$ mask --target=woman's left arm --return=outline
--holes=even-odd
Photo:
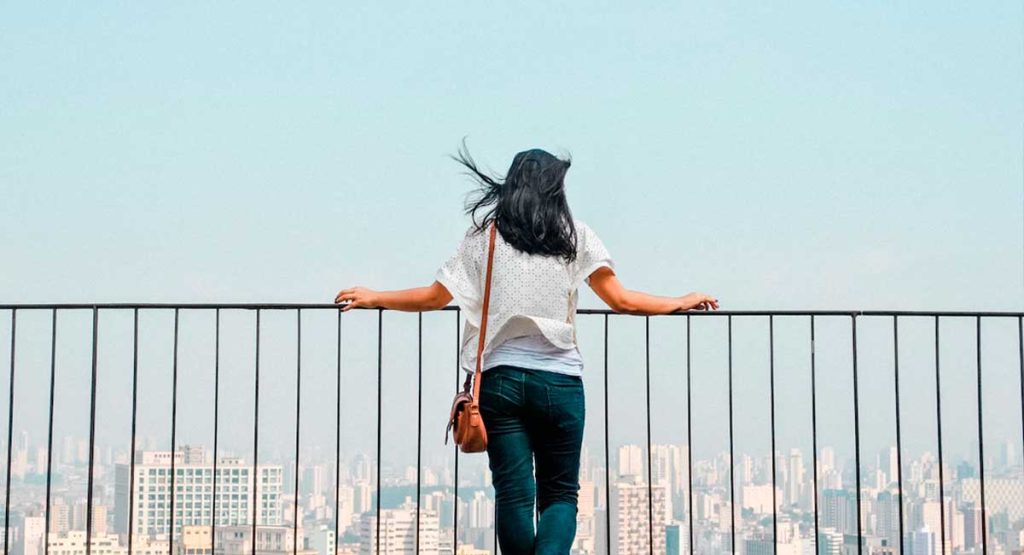
[[[431,286],[391,291],[376,291],[363,287],[358,286],[341,290],[335,297],[335,304],[343,304],[342,311],[346,311],[356,307],[373,308],[382,308],[413,312],[436,310],[444,307],[452,300],[452,296],[445,286],[436,280]]]

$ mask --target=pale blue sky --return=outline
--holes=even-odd
[[[7,5],[0,20],[0,301],[329,301],[343,285],[395,288],[427,284],[467,227],[460,206],[468,185],[448,158],[464,135],[478,160],[501,172],[516,151],[537,146],[574,156],[567,184],[572,210],[604,239],[627,286],[663,294],[710,291],[729,309],[1024,309],[1024,41],[1021,2],[997,1],[982,5],[953,2],[865,3],[622,3],[485,5],[467,2],[276,5],[251,3],[80,3]],[[600,344],[583,345],[595,371],[600,366]],[[586,289],[580,305],[596,307],[599,301]],[[1019,417],[1005,436],[1019,438]],[[620,355],[636,364],[636,349]],[[451,341],[436,353],[448,358]],[[449,393],[438,389],[438,408]]]

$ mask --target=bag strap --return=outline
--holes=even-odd
[[[492,277],[493,261],[496,233],[496,223],[492,222],[489,237],[489,243],[486,273],[486,278],[477,352],[476,367],[474,374],[468,376],[464,385],[464,390],[468,392],[471,378],[473,379],[473,383],[472,404],[479,404],[479,393],[482,374],[482,355],[484,350],[488,315],[489,302]]]

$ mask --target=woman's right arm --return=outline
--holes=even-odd
[[[589,285],[595,292],[614,312],[637,315],[651,315],[664,314],[695,309],[700,310],[718,310],[718,301],[714,297],[700,293],[691,293],[681,297],[667,297],[651,295],[643,292],[625,289],[613,271],[607,267],[600,267],[589,275]]]

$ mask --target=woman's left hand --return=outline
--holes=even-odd
[[[346,311],[356,307],[373,308],[378,307],[378,292],[364,287],[357,286],[350,288],[341,290],[335,297],[335,304],[340,304],[345,303],[341,310]]]

